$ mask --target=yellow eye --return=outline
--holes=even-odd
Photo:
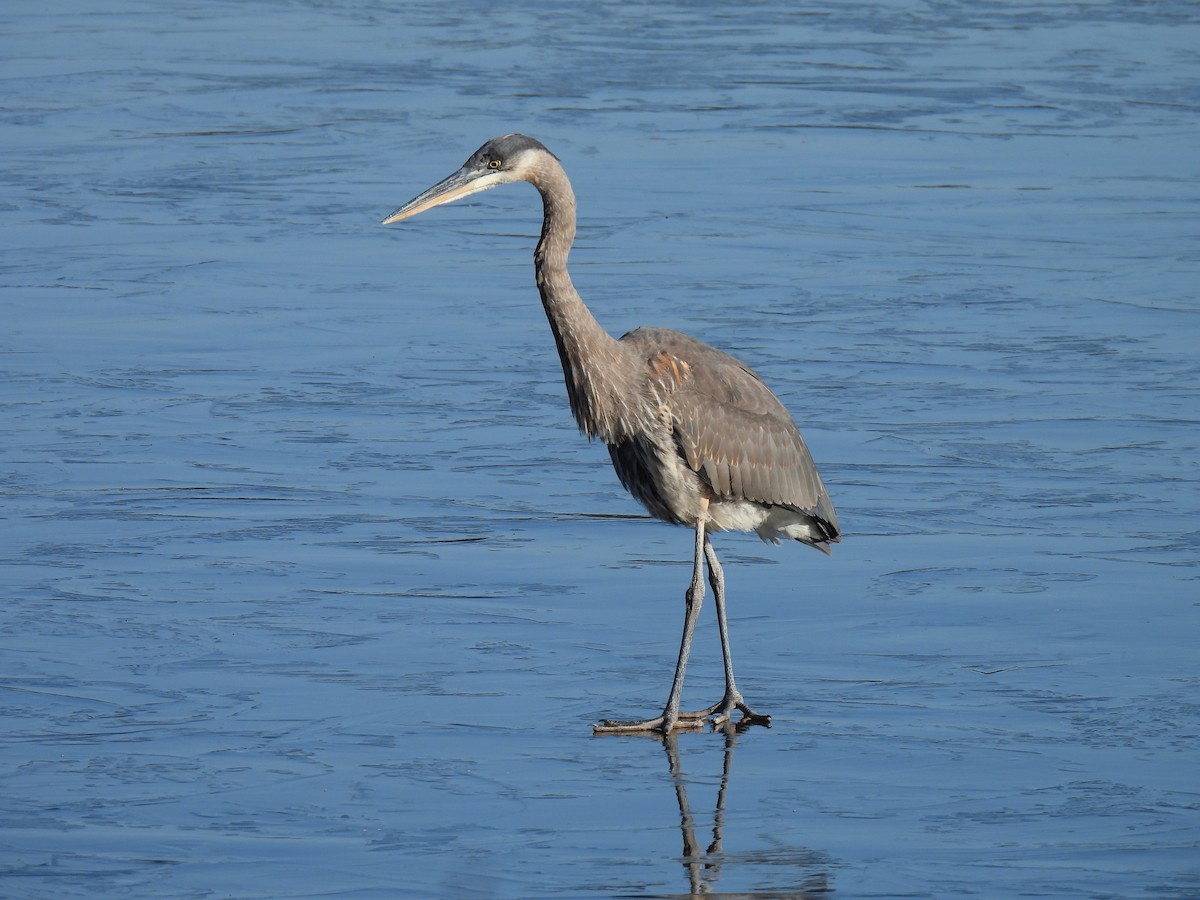
[[[488,168],[493,169],[497,169],[501,167],[502,163],[499,159],[493,159],[488,162]]]

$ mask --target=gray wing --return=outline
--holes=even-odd
[[[753,371],[731,356],[679,332],[643,327],[621,338],[645,359],[651,386],[670,415],[677,444],[685,461],[721,496],[789,507],[814,514],[836,526],[836,519],[825,488],[803,438],[784,406]]]

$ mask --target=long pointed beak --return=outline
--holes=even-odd
[[[394,211],[381,222],[385,225],[400,221],[437,206],[445,204],[496,186],[503,183],[497,174],[489,170],[464,167],[422,193]]]

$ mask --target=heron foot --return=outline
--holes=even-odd
[[[742,712],[742,718],[732,725],[740,731],[754,725],[770,727],[771,715],[757,713],[748,706],[739,692],[735,691],[725,695],[721,700],[704,709],[692,712],[682,712],[678,715],[681,721],[694,722],[707,722],[717,729],[731,723],[731,717],[735,710]]]
[[[652,719],[628,721],[607,719],[593,725],[593,734],[622,734],[655,733],[665,734],[671,731],[686,730],[701,730],[706,722],[702,719],[689,718],[682,714],[669,724],[665,713]]]
[[[702,710],[677,713],[668,724],[668,716],[666,712],[652,719],[632,721],[615,720],[607,719],[593,725],[593,734],[650,733],[655,732],[663,734],[673,731],[688,730],[701,730],[708,723],[716,730],[731,724],[739,732],[755,725],[770,727],[771,721],[770,715],[756,713],[744,701],[739,692],[725,695],[721,700]],[[734,711],[741,711],[742,717],[736,722],[730,723]]]

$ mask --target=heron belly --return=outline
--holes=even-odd
[[[717,496],[710,501],[709,514],[709,531],[756,531],[764,541],[779,542],[778,528],[766,526],[772,518],[773,507],[766,506],[759,502],[740,498],[724,498]]]
[[[701,499],[707,486],[696,473],[689,468],[669,439],[658,440],[643,434],[609,444],[608,448],[614,468],[623,486],[655,517],[673,524],[694,525],[698,517]]]

